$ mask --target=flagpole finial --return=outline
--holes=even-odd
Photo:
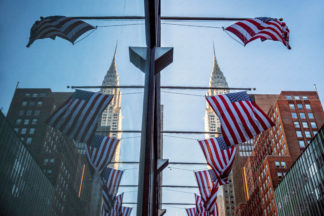
[[[283,18],[279,18],[279,21],[283,21]]]

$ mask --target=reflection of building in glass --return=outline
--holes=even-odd
[[[107,107],[103,112],[101,117],[98,123],[96,134],[99,134],[120,139],[122,134],[115,132],[110,131],[117,131],[122,129],[121,99],[121,93],[119,88],[102,88],[101,93],[113,95],[113,99],[112,100]],[[92,183],[91,208],[91,215],[99,215],[100,213],[102,202],[101,187],[101,183],[100,176],[95,172]],[[117,70],[116,61],[116,50],[115,50],[112,62],[106,74],[102,83],[102,86],[119,86],[119,78]],[[121,140],[118,145],[114,156],[113,161],[119,161]],[[113,168],[118,169],[118,165],[116,162],[113,166]]]
[[[219,215],[233,215],[235,207],[234,200],[232,185],[232,172],[229,177],[229,184],[220,187],[220,189],[218,192],[217,204],[218,206]],[[213,70],[211,74],[209,83],[209,87],[222,87],[227,88],[228,86],[226,79],[223,73],[220,69],[216,59],[215,51],[214,49],[213,66]],[[215,132],[221,132],[221,124],[219,119],[207,102],[206,106],[205,119],[205,130]],[[218,90],[208,90],[207,94],[208,96],[228,93],[228,90],[216,89]],[[214,137],[219,135],[211,134],[206,134],[206,138]]]
[[[294,215],[322,215],[324,211],[324,127],[322,127],[306,149],[292,166],[274,192],[278,211],[278,214],[283,216]]]
[[[67,138],[55,129],[46,125],[45,122],[52,112],[64,102],[72,93],[61,93],[53,92],[49,89],[16,89],[7,117],[9,121],[13,126],[21,141],[24,142],[27,148],[31,153],[47,177],[54,186],[54,199],[52,203],[54,215],[88,215],[88,204],[90,197],[91,184],[89,183],[92,174],[89,168],[86,158],[79,153],[73,140]]]
[[[113,95],[113,99],[104,111],[99,122],[98,129],[97,133],[111,137],[121,138],[121,133],[111,132],[109,131],[116,131],[121,130],[122,126],[121,100],[121,93],[119,88],[102,88],[101,93]],[[119,78],[116,65],[116,49],[115,51],[112,62],[109,69],[106,74],[102,83],[102,86],[119,86]],[[117,147],[114,160],[117,161],[119,160],[121,142]],[[117,169],[117,163],[115,167]]]
[[[275,102],[268,112],[269,116],[276,125],[255,137],[254,142],[254,149],[251,155],[247,160],[243,167],[243,178],[245,194],[247,200],[246,204],[237,205],[236,215],[278,215],[278,211],[275,198],[274,191],[288,171],[292,164],[306,148],[312,137],[316,135],[318,130],[324,123],[324,112],[318,96],[316,92],[306,91],[282,91],[275,101]]]
[[[1,112],[0,113],[0,144],[1,148],[0,155],[0,167],[1,171],[0,184],[0,215],[42,215],[47,216],[52,215],[52,202],[54,198],[54,187],[50,181],[45,175],[27,148],[20,140],[14,130]]]

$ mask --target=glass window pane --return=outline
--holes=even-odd
[[[298,109],[303,109],[303,108],[302,104],[297,104]]]
[[[302,140],[297,141],[299,142],[300,149],[301,148],[305,148],[305,142]]]
[[[296,131],[296,134],[298,138],[304,137],[302,135],[302,132],[300,131]]]
[[[310,119],[314,119],[314,117],[313,113],[308,113],[308,118]]]
[[[300,128],[300,126],[299,122],[295,121],[294,124],[295,128]]]
[[[303,128],[308,128],[308,123],[306,122],[302,122]]]
[[[317,128],[316,122],[311,122],[311,127],[313,128]]]
[[[295,108],[294,104],[289,104],[290,109],[295,109]]]
[[[306,118],[305,113],[299,113],[301,119],[305,119]]]
[[[294,96],[295,101],[296,100],[299,100],[301,98],[298,96]]]
[[[307,110],[311,110],[311,105],[309,104],[305,104],[306,111]]]
[[[291,112],[292,118],[297,118],[297,114],[293,112],[292,114]]]

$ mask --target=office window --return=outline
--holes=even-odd
[[[24,108],[27,104],[27,101],[22,101],[22,105]]]
[[[42,101],[38,101],[37,104],[38,107],[42,106],[43,102]]]
[[[285,161],[281,161],[281,166],[284,168],[288,167],[287,166]]]
[[[302,96],[303,100],[308,100],[308,96]]]
[[[299,113],[301,119],[305,119],[306,118],[305,113],[301,112],[303,113]]]
[[[35,102],[33,101],[32,100],[29,104],[30,108],[31,107],[35,106]]]
[[[17,134],[19,132],[19,128],[14,128],[14,130]]]
[[[301,148],[305,148],[305,142],[302,140],[297,141],[299,142],[300,149]]]
[[[294,124],[295,128],[300,128],[300,126],[299,122],[295,121]]]
[[[21,134],[26,134],[27,129],[26,128],[22,128],[21,130]]]
[[[29,136],[26,140],[26,144],[30,145],[32,142],[32,138],[30,137]]]
[[[24,110],[20,110],[19,112],[19,116],[23,116],[25,112]]]
[[[32,114],[32,110],[27,110],[26,115],[29,116]]]
[[[295,101],[296,100],[300,100],[300,97],[298,96],[294,96]]]
[[[286,96],[287,101],[288,100],[292,100],[292,96]]]
[[[297,108],[299,109],[303,109],[303,108],[302,104],[297,104]]]
[[[317,131],[313,131],[314,135],[314,137],[317,133]]]
[[[297,118],[297,115],[294,111],[292,114],[291,112],[292,118]]]
[[[38,121],[39,120],[35,118],[33,119],[32,120],[32,125],[36,125]]]
[[[282,177],[282,173],[281,172],[277,172],[277,175],[280,179]]]
[[[306,138],[311,138],[311,134],[310,131],[305,131],[305,134]]]
[[[296,131],[296,134],[298,138],[302,138],[303,136],[302,137],[302,132],[300,131]]]
[[[30,97],[31,96],[30,93],[25,93],[25,97]]]
[[[308,128],[308,123],[306,122],[302,122],[303,129],[304,128]]]
[[[280,162],[279,161],[275,161],[275,165],[278,169],[280,166]]]
[[[294,104],[289,104],[290,109],[295,109],[295,108]]]
[[[40,97],[45,97],[46,95],[46,93],[40,93]]]
[[[24,125],[28,125],[29,123],[29,119],[25,119],[24,121]]]
[[[317,128],[316,122],[312,122],[310,123],[312,128]]]
[[[35,110],[34,115],[37,116],[40,114],[40,110]]]
[[[30,135],[31,133],[31,135],[35,133],[35,128],[30,128],[29,133]]]
[[[53,158],[51,158],[50,161],[50,163],[54,163],[55,159]]]
[[[38,94],[37,93],[33,93],[32,96],[32,97],[36,98],[34,97],[38,97]]]
[[[308,118],[310,119],[314,119],[314,117],[313,113],[308,113]]]
[[[311,105],[309,104],[305,104],[306,111],[307,110],[311,110]]]
[[[20,125],[22,121],[23,120],[19,118],[17,119],[16,120],[16,125]]]

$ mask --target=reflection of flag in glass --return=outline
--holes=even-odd
[[[187,208],[186,210],[187,216],[196,216],[196,208]]]
[[[27,47],[29,47],[35,40],[39,39],[50,38],[54,40],[56,37],[60,37],[74,43],[76,39],[86,32],[90,30],[96,28],[91,25],[85,22],[78,19],[68,17],[60,16],[50,16],[43,18],[42,16],[40,21],[36,21],[33,25],[31,29],[29,41]]]
[[[122,207],[121,210],[121,216],[130,216],[132,209],[133,208],[127,207]]]
[[[106,167],[102,172],[101,175],[102,181],[105,187],[106,185],[107,189],[107,192],[109,195],[116,196],[120,183],[122,177],[123,171],[110,168]]]
[[[93,167],[95,169],[99,172],[100,172],[110,163],[112,159],[116,149],[119,142],[119,140],[115,138],[110,138],[105,136],[99,135],[94,135],[94,136],[89,144],[87,145],[86,150],[87,155],[90,163]]]
[[[83,142],[88,143],[91,139],[96,129],[97,120],[103,111],[107,106],[111,100],[113,96],[99,93],[87,92],[89,91],[76,90],[68,100],[59,108],[53,113],[47,121],[49,125],[59,130],[64,134],[70,138],[78,142]]]
[[[289,41],[289,30],[286,24],[277,19],[266,17],[259,17],[252,19],[247,19],[236,23],[224,29],[229,31],[236,35],[245,45],[250,42],[259,38],[263,41],[268,40],[280,41],[290,50]]]
[[[235,146],[227,146],[223,138],[221,137],[217,137],[219,138],[212,138],[198,141],[208,164],[213,170],[214,171],[217,178],[225,178],[229,175],[235,155],[236,150]]]
[[[260,133],[275,125],[273,123],[269,118],[257,105],[256,103],[252,101],[248,94],[245,92],[239,92],[237,93],[230,93],[222,95],[211,96],[207,96],[206,98],[209,104],[213,109],[220,120],[221,124],[221,128],[222,134],[227,145],[232,145],[242,143],[247,141],[251,139]]]

